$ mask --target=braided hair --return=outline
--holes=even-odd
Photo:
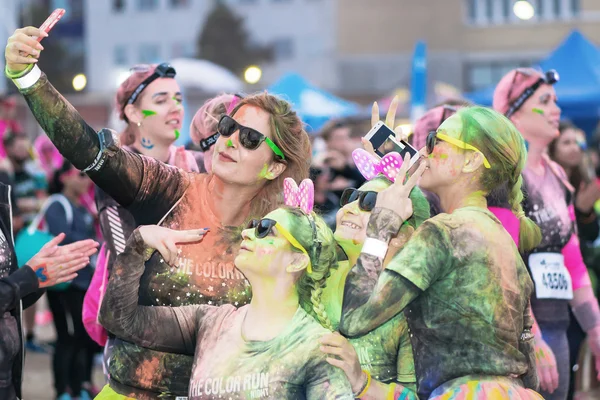
[[[300,306],[311,315],[324,327],[333,331],[333,326],[321,301],[322,292],[332,268],[337,268],[337,261],[336,244],[333,233],[324,220],[313,212],[309,216],[298,208],[283,207],[294,218],[290,232],[293,236],[308,252],[312,268],[311,274],[305,269],[296,282],[296,287],[299,297]]]

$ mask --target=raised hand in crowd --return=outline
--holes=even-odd
[[[90,263],[89,257],[96,252],[99,244],[95,241],[90,239],[79,241],[63,246],[58,246],[65,239],[65,234],[61,233],[43,246],[41,250],[25,264],[33,270],[38,278],[39,288],[44,288],[75,279],[78,271]]]

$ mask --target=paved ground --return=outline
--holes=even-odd
[[[24,400],[54,400],[55,396],[52,384],[51,359],[50,355],[29,353],[26,358],[23,389],[24,389]],[[54,333],[51,324],[39,328],[37,332],[39,338],[43,341],[53,340]],[[600,389],[586,393],[582,393],[577,396],[575,400],[600,400]],[[95,367],[94,374],[94,384],[99,387],[103,386],[103,375],[100,367]]]

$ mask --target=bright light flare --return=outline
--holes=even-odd
[[[524,0],[520,0],[515,2],[513,8],[514,13],[519,19],[524,20],[530,20],[535,14],[535,10],[533,6],[529,1]]]
[[[245,70],[244,77],[245,81],[250,84],[255,84],[260,81],[260,80],[262,76],[262,71],[259,67],[255,66],[250,66]]]

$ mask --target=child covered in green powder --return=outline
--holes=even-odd
[[[331,329],[331,323],[326,317],[320,300],[323,286],[336,262],[336,245],[332,233],[323,220],[312,212],[312,182],[305,180],[299,188],[287,179],[285,196],[288,207],[276,209],[259,221],[254,220],[242,234],[243,241],[234,262],[252,285],[253,295],[250,304],[239,308],[232,306],[195,305],[180,307],[147,307],[138,305],[137,294],[146,259],[157,249],[168,263],[177,258],[178,244],[197,242],[212,233],[205,230],[176,231],[156,226],[143,226],[134,231],[124,252],[117,258],[100,313],[100,321],[110,331],[139,345],[166,351],[194,355],[194,363],[190,382],[189,399],[247,398],[310,399],[353,399],[350,384],[342,371],[326,362],[326,356],[319,349],[318,339]]]
[[[321,339],[322,350],[329,355],[328,362],[341,368],[346,372],[356,395],[363,393],[363,398],[384,399],[391,395],[395,398],[404,391],[408,399],[416,397],[416,383],[413,354],[406,319],[401,312],[386,323],[365,335],[348,340],[336,333],[330,334]],[[335,235],[336,240],[343,250],[337,269],[328,280],[323,297],[323,302],[336,328],[339,324],[344,296],[344,287],[351,268],[357,261],[366,238],[367,225],[378,194],[390,186],[392,182],[383,175],[378,176],[367,182],[358,189],[350,188],[344,191],[341,200],[342,208],[338,211]],[[429,217],[429,204],[421,191],[416,187],[411,193],[414,209],[414,213],[391,244],[393,248],[385,255],[388,263],[394,254],[405,244],[418,226]]]

